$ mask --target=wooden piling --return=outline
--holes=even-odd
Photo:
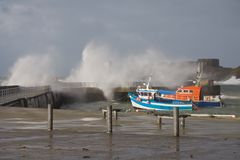
[[[107,124],[108,130],[107,128],[107,133],[110,133],[111,135],[112,131],[112,105],[109,105],[107,109],[107,116],[108,114],[107,119]]]
[[[45,99],[45,103],[48,104],[49,104],[49,102],[47,94],[44,95]]]
[[[107,114],[107,110],[103,109],[102,112],[104,120],[105,118],[106,120]]]
[[[48,104],[48,130],[51,131],[53,130],[53,106],[50,104]]]
[[[182,117],[181,125],[183,129],[184,127],[185,129],[185,117]]]
[[[55,100],[54,93],[52,92],[50,92],[51,97],[52,101],[52,105],[55,105]]]
[[[158,116],[157,119],[158,124],[161,129],[162,124],[162,120],[161,116]]]
[[[174,136],[178,137],[179,135],[179,108],[177,107],[176,106],[173,110],[173,122],[174,126],[173,124],[174,128]]]
[[[27,107],[26,99],[22,98],[24,99],[20,99],[21,108],[22,107]]]
[[[115,110],[113,111],[115,119],[117,120],[118,118],[118,114],[117,110]]]
[[[40,98],[39,100],[40,97],[38,95],[37,100],[39,109],[41,107]]]

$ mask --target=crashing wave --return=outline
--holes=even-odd
[[[240,85],[240,79],[238,79],[234,76],[233,76],[229,79],[224,81],[220,81],[216,83],[218,84],[227,85]]]

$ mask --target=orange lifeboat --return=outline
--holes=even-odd
[[[188,86],[179,88],[178,89],[176,92],[176,99],[179,100],[183,100],[187,101],[191,100],[194,101],[198,101],[200,100],[201,88],[200,86]]]

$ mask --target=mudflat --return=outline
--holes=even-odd
[[[119,113],[118,121],[113,119],[113,134],[106,133],[107,127],[106,120],[104,120],[101,111],[85,112],[78,110],[74,110],[60,109],[54,110],[54,131],[47,131],[47,109],[39,109],[8,107],[0,107],[0,159],[20,159],[24,160],[29,159],[51,159],[55,160],[64,159],[70,160],[89,159],[103,160],[138,159],[208,159],[229,159],[240,159],[240,122],[239,118],[233,119],[193,118],[190,117],[186,119],[186,127],[180,129],[180,137],[173,137],[173,125],[171,119],[163,119],[163,126],[159,128],[156,118],[152,115],[148,115],[144,113],[128,112],[123,112]]]

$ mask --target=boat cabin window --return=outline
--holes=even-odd
[[[138,92],[138,95],[143,96],[152,96],[152,93],[146,92]]]
[[[182,91],[181,89],[176,91],[179,93],[183,92]]]
[[[178,92],[176,93],[193,93],[193,90],[182,89],[180,89],[176,91]]]

